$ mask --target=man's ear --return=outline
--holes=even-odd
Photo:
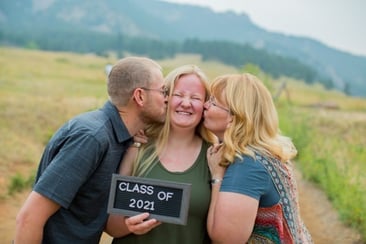
[[[143,106],[145,99],[145,97],[142,89],[138,88],[136,88],[133,92],[133,93],[132,97],[135,102],[140,106]]]

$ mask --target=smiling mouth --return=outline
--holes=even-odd
[[[177,114],[184,115],[192,115],[192,113],[183,111],[176,111]]]

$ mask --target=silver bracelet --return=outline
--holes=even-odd
[[[222,181],[222,179],[216,179],[214,178],[209,181],[210,184],[215,184],[223,182]]]

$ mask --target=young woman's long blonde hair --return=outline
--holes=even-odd
[[[281,135],[280,132],[277,112],[271,95],[269,91],[257,77],[248,73],[243,74],[234,74],[219,76],[211,83],[211,91],[217,100],[227,105],[230,111],[232,117],[232,121],[228,126],[224,134],[223,153],[221,164],[226,166],[234,161],[235,157],[239,157],[243,154],[254,156],[256,151],[270,157],[275,157],[283,162],[287,161],[296,156],[297,151],[290,138]]]
[[[146,129],[145,133],[148,138],[148,143],[142,146],[139,150],[138,156],[134,163],[133,171],[132,175],[140,176],[144,175],[152,166],[158,160],[158,156],[166,145],[170,131],[170,115],[169,100],[168,102],[167,116],[164,124],[154,124],[150,126]],[[173,70],[166,76],[165,81],[165,85],[169,90],[169,97],[171,97],[175,86],[180,77],[190,74],[195,74],[201,81],[205,89],[206,93],[205,102],[209,96],[209,81],[204,72],[198,67],[194,65],[183,65]],[[200,136],[204,140],[210,143],[214,143],[216,137],[203,126],[202,120],[196,128],[196,134]]]

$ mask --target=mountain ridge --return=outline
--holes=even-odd
[[[69,28],[93,31],[108,34],[122,34],[165,41],[175,41],[180,42],[187,39],[196,38],[204,41],[221,40],[250,45],[255,48],[286,57],[294,58],[313,68],[322,75],[331,79],[337,89],[345,91],[347,87],[352,96],[366,96],[366,57],[359,56],[335,49],[311,38],[288,35],[268,31],[259,27],[253,23],[248,15],[231,11],[217,13],[206,7],[152,0],[126,0],[122,1],[114,0],[103,1],[93,0],[86,1],[74,0],[14,0],[12,1],[3,1],[0,6],[0,29],[45,28],[55,29],[60,28]]]

